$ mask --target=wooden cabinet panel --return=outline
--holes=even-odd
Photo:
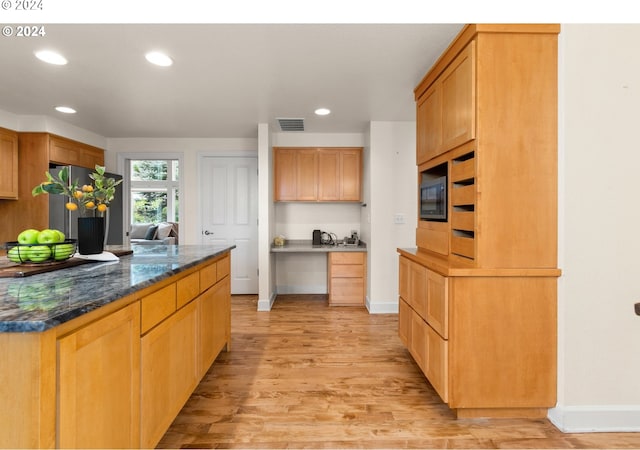
[[[402,297],[399,300],[399,312],[398,321],[399,323],[398,334],[404,346],[408,348],[411,338],[412,332],[411,334],[412,317],[413,311]]]
[[[362,167],[362,148],[311,148],[307,147],[299,148],[284,148],[274,147],[274,201],[281,201],[332,202],[337,201],[361,201]]]
[[[192,392],[199,380],[199,363],[196,350],[199,346],[198,329],[197,302],[191,302],[151,331],[141,339],[141,430],[140,447],[145,448],[153,448],[157,444]]]
[[[228,277],[203,293],[199,299],[199,325],[200,329],[199,334],[200,339],[199,366],[200,377],[204,376],[222,349],[229,343],[230,333],[230,278]]]
[[[141,299],[141,332],[145,333],[176,311],[176,284],[173,283],[146,296]]]
[[[296,168],[297,189],[296,199],[300,201],[316,201],[318,198],[318,152],[314,149],[303,149],[298,150]]]
[[[427,300],[426,305],[426,312],[425,319],[437,333],[439,333],[444,339],[448,339],[448,313],[449,309],[448,305],[449,301],[448,296],[448,278],[430,270],[427,270],[426,293]]]
[[[196,271],[184,277],[176,282],[176,308],[179,309],[189,302],[197,297],[200,292],[200,271]]]
[[[442,146],[442,105],[440,84],[436,84],[426,92],[417,102],[417,159],[418,166],[438,155]]]
[[[454,60],[441,76],[442,94],[442,142],[443,150],[448,150],[458,146],[475,137],[475,86],[474,53],[475,44],[473,40]]]
[[[102,149],[78,142],[57,136],[51,136],[49,147],[49,160],[54,163],[72,165],[94,169],[96,165],[104,166],[104,152]]]
[[[424,331],[425,331],[427,360],[425,374],[431,384],[444,402],[449,402],[449,389],[448,376],[449,372],[448,347],[449,343],[428,325],[426,325]]]
[[[217,263],[213,263],[202,268],[199,272],[200,276],[199,283],[200,288],[200,292],[204,292],[207,289],[214,285],[217,280]]]
[[[58,340],[59,379],[58,383],[59,407],[57,448],[135,448],[139,446],[140,382],[140,304],[136,302],[112,314]]]
[[[26,228],[44,229],[48,227],[49,213],[49,201],[46,195],[33,197],[31,193],[33,187],[44,180],[44,173],[49,169],[48,150],[48,135],[43,133],[18,133],[18,166],[19,178],[18,199],[10,201],[0,201],[0,217],[2,217],[2,227],[0,227],[0,242],[15,241],[19,233]]]
[[[351,150],[341,150],[340,153],[340,201],[360,201],[362,197],[361,191],[362,189],[362,149],[353,149]]]
[[[426,374],[428,361],[427,348],[427,332],[428,326],[424,321],[422,317],[413,310],[412,309],[411,324],[411,336],[409,350],[421,370]]]
[[[276,148],[274,151],[274,196],[276,201],[293,201],[297,200],[297,150],[285,148]]]
[[[216,262],[217,271],[217,275],[216,280],[219,281],[225,277],[230,275],[230,265],[231,261],[229,256],[226,256]]]
[[[328,280],[329,302],[329,306],[346,305],[364,305],[366,289],[366,253],[362,252],[330,252],[328,255]]]
[[[19,176],[18,157],[18,136],[16,132],[6,129],[0,128],[0,167],[3,167],[0,171],[0,199],[17,199],[19,187],[18,180]]]
[[[337,201],[341,199],[341,185],[340,180],[341,174],[340,151],[333,149],[320,149],[318,152],[318,199],[321,201]]]

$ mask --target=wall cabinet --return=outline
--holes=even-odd
[[[544,417],[556,401],[556,344],[557,245],[557,25],[500,25],[467,25],[415,89],[417,120],[417,149],[418,180],[444,168],[448,182],[448,220],[439,222],[418,220],[416,231],[417,249],[399,249],[399,336],[440,397],[461,417]]]
[[[417,164],[421,164],[475,137],[475,87],[474,42],[471,42],[451,63],[438,79],[423,93],[421,91],[416,100],[417,108]]]
[[[330,306],[364,306],[366,291],[366,253],[362,252],[328,252],[328,301]]]
[[[49,158],[50,162],[58,164],[79,166],[94,169],[96,165],[104,166],[104,151],[98,148],[58,136],[49,136]]]
[[[17,199],[19,190],[18,180],[19,178],[18,153],[18,136],[16,132],[6,129],[0,128],[0,166],[3,168],[0,171],[0,199]]]
[[[299,201],[320,202],[361,201],[362,170],[362,148],[290,148],[274,147],[274,201]]]

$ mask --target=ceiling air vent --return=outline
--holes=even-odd
[[[277,120],[280,125],[281,131],[285,132],[290,131],[304,131],[304,118],[278,118]]]

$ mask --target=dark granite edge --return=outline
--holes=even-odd
[[[205,256],[198,260],[187,263],[179,267],[167,271],[162,274],[139,283],[126,289],[120,290],[100,299],[101,300],[91,303],[86,303],[77,308],[69,310],[55,317],[45,320],[33,321],[6,321],[0,322],[0,332],[42,332],[70,321],[81,316],[120,299],[151,286],[156,283],[171,277],[191,268],[213,259],[236,248],[236,245],[231,245],[210,255]]]

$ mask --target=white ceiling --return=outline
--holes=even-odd
[[[369,121],[400,121],[415,120],[413,89],[463,26],[459,24],[326,24],[204,24],[160,25],[140,24],[58,24],[45,26],[46,36],[38,38],[0,38],[0,109],[16,115],[50,116],[108,138],[135,137],[201,137],[234,138],[257,137],[257,123],[268,123],[277,131],[276,118],[305,118],[305,132],[332,133],[363,132]],[[65,66],[50,66],[34,58],[34,52],[41,49],[60,51],[70,62]],[[150,65],[143,56],[149,49],[166,51],[176,61],[172,67],[162,68]],[[70,106],[79,111],[74,116],[53,111],[56,105]],[[316,117],[312,111],[321,106],[333,110],[330,116]]]

